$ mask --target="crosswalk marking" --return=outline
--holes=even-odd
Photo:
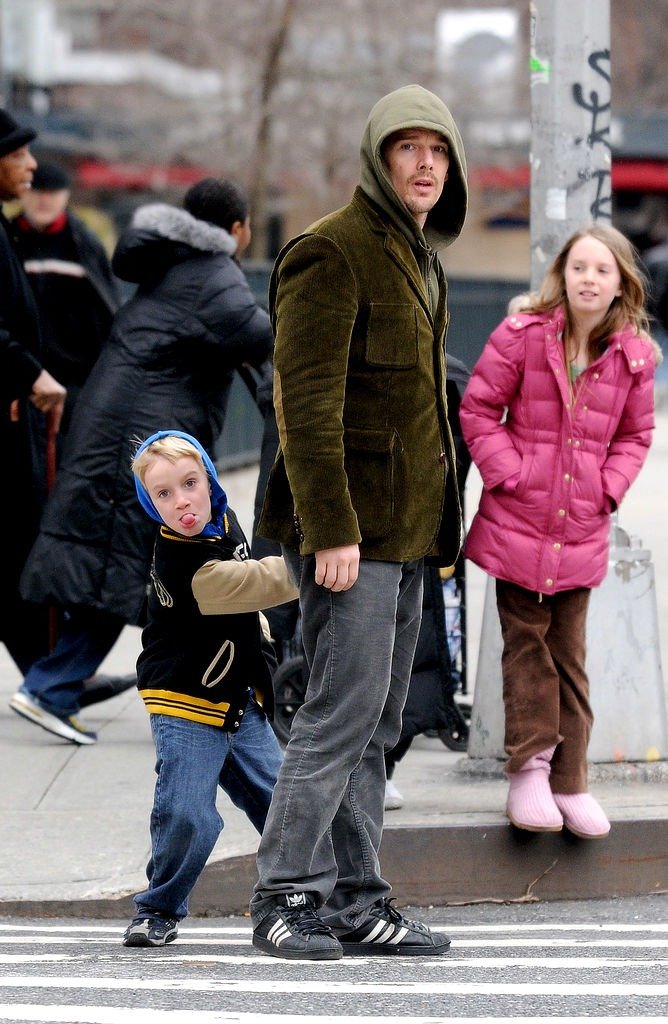
[[[584,962],[589,970],[600,969],[616,969],[641,964],[645,967],[668,967],[668,958],[627,958],[569,957],[491,957],[459,958],[452,949],[449,955],[421,961],[421,969],[432,972],[464,967],[477,968],[509,968],[524,967],[565,970],[582,969]],[[149,954],[151,964],[181,964],[240,965],[240,955],[180,954],[177,947],[171,946],[168,955],[152,950]],[[92,954],[0,954],[0,965],[38,964],[43,963],[76,964],[89,960]],[[243,965],[297,970],[304,962],[270,959],[265,955],[243,955]],[[95,959],[98,964],[108,961],[116,964],[137,964],[139,954],[120,952],[109,958],[96,954]],[[357,957],[337,963],[337,969],[355,971],[364,964],[378,963],[377,956]]]
[[[238,1024],[286,1024],[310,1024],[315,1020],[319,1024],[366,1024],[371,1018],[374,1024],[473,1024],[534,1024],[573,1024],[573,1018],[562,1016],[500,1016],[496,1017],[396,1016],[343,1015],[339,1016],[321,1015],[309,1019],[301,1015],[286,1015],[216,1011],[171,1011],[144,1009],[110,1008],[77,1005],[52,1007],[31,1004],[7,1005],[0,1004],[0,1020],[6,1020],[5,1014],[9,1012],[11,1019],[48,1024],[224,1024],[229,1021]],[[620,1018],[608,1016],[586,1017],[587,1024],[619,1024]],[[653,1017],[653,1024],[666,1018]]]
[[[0,1004],[0,1020],[9,1019],[47,1024],[224,1024],[229,1021],[239,1024],[313,1024],[366,1024],[370,1019],[375,1024],[473,1024],[534,1024],[573,1024],[573,1016],[528,1016],[462,1017],[413,1015],[409,1016],[319,1015],[307,1018],[303,1015],[214,1011],[200,1011],[135,1009],[72,1005],[53,1007],[31,1004]],[[619,1024],[620,1017],[597,1016],[586,1018],[588,1024]],[[666,1018],[653,1017],[653,1024]]]
[[[668,984],[608,983],[562,984],[527,982],[522,983],[468,982],[431,982],[427,981],[363,982],[356,980],[349,983],[327,978],[321,981],[299,980],[299,993],[338,993],[447,995],[462,994],[512,995],[531,994],[562,996],[664,996],[668,996]],[[294,993],[294,982],[277,979],[186,979],[162,978],[155,980],[144,978],[68,977],[0,976],[0,988],[96,989],[105,991],[139,989],[143,991],[213,992]]]
[[[431,922],[431,928],[446,930],[454,942],[449,955],[421,958],[364,956],[317,964],[266,957],[252,948],[250,922],[201,927],[185,924],[177,942],[163,949],[129,950],[121,946],[123,928],[117,921],[106,924],[10,923],[0,923],[0,1020],[20,1024],[410,1024],[557,1024],[583,1017],[590,1024],[622,1024],[623,1019],[650,1019],[667,1023],[668,983],[668,924],[647,922],[625,925],[611,923],[468,925]],[[468,1017],[444,1015],[448,1009]],[[549,1009],[557,1015],[539,1015]]]
[[[430,921],[430,928],[435,931],[451,929],[458,934],[476,933],[533,932],[571,932],[668,933],[668,923],[639,922],[634,924],[624,923],[595,922],[589,923],[578,922],[570,923],[534,923],[455,925],[445,919],[441,921]],[[16,933],[27,932],[31,934],[44,933],[75,933],[79,935],[86,933],[115,934],[123,930],[119,925],[15,924],[0,924],[0,942],[3,932]],[[180,926],[179,939],[182,935],[191,936],[247,934],[251,928],[250,922],[246,925],[208,927]]]
[[[551,948],[564,948],[591,949],[618,948],[620,943],[612,938],[583,939],[576,937],[572,939],[564,938],[532,938],[512,937],[510,938],[494,938],[493,945],[497,948]],[[21,936],[7,936],[0,939],[0,947],[14,945],[61,945],[65,946],[102,945],[121,947],[122,929],[107,937],[47,936],[38,935],[28,939]],[[659,950],[668,948],[668,939],[655,938],[639,939],[623,938],[624,949],[648,949]],[[452,939],[452,947],[450,955],[461,949],[489,948],[491,940],[459,938],[457,930],[450,929],[449,933]],[[207,938],[201,939],[190,937],[179,932],[178,948],[193,946],[212,946],[219,947],[223,944],[219,938]],[[251,938],[249,930],[246,934],[233,940],[227,939],[224,944],[232,946],[251,947]],[[266,962],[266,957],[262,957],[260,962]]]

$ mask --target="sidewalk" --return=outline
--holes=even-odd
[[[406,799],[403,809],[388,813],[382,855],[384,869],[400,904],[433,905],[475,900],[514,901],[635,894],[668,890],[668,761],[634,765],[592,765],[591,788],[608,812],[614,826],[608,839],[586,843],[565,833],[537,835],[513,831],[503,815],[506,787],[498,764],[474,766],[466,755],[450,751],[438,740],[420,735],[397,768],[394,781]],[[21,720],[6,705],[20,678],[3,647],[0,651],[0,769],[2,780],[0,848],[0,914],[126,917],[133,911],[129,895],[145,885],[144,867],[149,853],[148,819],[152,801],[154,756],[146,712],[134,691],[84,711],[83,719],[101,734],[97,746],[72,746]],[[663,664],[668,640],[668,408],[659,413],[655,441],[647,464],[623,506],[619,524],[651,550],[655,569]],[[255,875],[256,833],[222,793],[219,810],[227,823],[191,901],[191,913],[198,915],[244,912]],[[471,566],[467,569],[470,690],[474,686],[485,583],[484,575]],[[245,528],[249,530],[256,468],[227,473],[224,484]],[[139,629],[126,628],[102,670],[123,673],[131,671],[139,648]],[[474,473],[467,488],[467,516],[475,510],[480,484]]]

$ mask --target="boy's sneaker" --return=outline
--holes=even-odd
[[[304,892],[283,895],[276,898],[274,907],[253,931],[253,946],[265,953],[280,958],[300,960],[321,960],[340,959],[343,954],[341,945],[331,930],[317,914],[313,900]]]
[[[391,899],[384,898],[369,908],[370,917],[358,928],[349,932],[337,934],[345,955],[364,956],[379,954],[396,955],[435,955],[447,952],[450,946],[450,939],[442,933],[433,933],[422,923],[410,920],[401,915],[391,904]]]
[[[178,920],[153,916],[139,915],[133,919],[124,934],[123,945],[134,947],[159,947],[175,940],[178,933]]]
[[[74,715],[66,716],[59,716],[45,708],[39,700],[25,690],[20,689],[10,698],[9,706],[21,716],[51,733],[76,744],[86,745],[94,744],[97,740],[97,734],[87,729]]]

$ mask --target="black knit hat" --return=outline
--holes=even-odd
[[[53,191],[57,191],[70,188],[70,179],[66,171],[58,165],[40,162],[33,174],[31,190]]]
[[[37,135],[36,131],[24,125],[19,125],[8,111],[0,108],[0,158],[21,148],[35,139]]]

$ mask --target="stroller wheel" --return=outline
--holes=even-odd
[[[472,705],[468,702],[456,700],[453,704],[454,712],[447,728],[440,729],[438,733],[439,737],[445,746],[454,751],[464,752],[467,750],[472,709]]]
[[[289,740],[292,721],[296,712],[303,702],[306,688],[305,671],[305,660],[301,655],[286,659],[280,664],[273,675],[274,703],[274,713],[272,725],[278,740],[285,745]]]

